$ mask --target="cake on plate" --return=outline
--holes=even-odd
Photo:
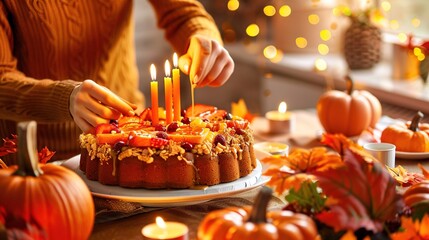
[[[250,174],[256,166],[256,159],[253,147],[252,131],[247,120],[230,114],[213,106],[201,105],[195,105],[191,112],[191,107],[182,113],[181,120],[172,122],[168,124],[162,118],[155,127],[151,120],[151,109],[145,109],[139,116],[129,117],[122,117],[118,120],[99,125],[90,133],[81,134],[79,139],[82,150],[79,167],[85,174],[88,179],[97,181],[106,185],[115,185],[131,188],[164,189],[170,188],[177,189],[189,188],[199,185],[205,185],[210,186],[222,183],[231,182]]]

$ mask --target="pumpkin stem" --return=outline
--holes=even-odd
[[[346,90],[348,95],[351,95],[354,89],[354,84],[352,78],[348,75],[345,76],[346,84]]]
[[[247,221],[254,223],[265,223],[267,222],[266,215],[267,211],[267,207],[272,195],[272,191],[269,187],[263,186],[260,191],[256,197],[255,201],[253,205],[249,220]]]
[[[36,177],[44,173],[42,171],[38,165],[38,157],[36,143],[36,137],[37,125],[35,121],[29,121],[25,122],[19,122],[17,126],[18,134],[18,169],[12,175],[25,176],[32,176]]]
[[[421,112],[419,110],[413,118],[409,127],[409,129],[413,131],[414,132],[419,131],[419,124],[421,120],[424,116],[425,115]]]

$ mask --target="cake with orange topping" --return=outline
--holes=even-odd
[[[162,119],[157,126],[152,126],[150,109],[144,110],[139,116],[131,117],[124,117],[110,123],[98,125],[92,133],[82,134],[79,139],[82,150],[80,161],[80,168],[85,174],[88,179],[98,181],[103,184],[132,188],[162,189],[171,188],[177,189],[190,188],[200,184],[209,186],[234,181],[251,173],[256,166],[256,160],[253,148],[253,141],[252,132],[248,121],[212,106],[202,105],[195,105],[193,114],[190,114],[190,108],[182,115],[181,120],[167,124]]]

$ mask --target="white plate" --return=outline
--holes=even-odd
[[[175,190],[159,190],[137,189],[124,188],[117,186],[112,186],[104,185],[96,181],[88,180],[84,174],[79,168],[79,163],[80,155],[78,155],[66,161],[62,165],[72,170],[80,176],[88,186],[93,195],[99,197],[134,202],[138,202],[145,206],[152,207],[165,207],[191,205],[211,200],[212,199],[229,196],[253,189],[266,183],[269,179],[268,177],[262,176],[262,167],[258,160],[257,162],[257,166],[252,172],[252,173],[233,182],[220,184],[208,187],[204,190],[185,189]]]
[[[396,157],[404,159],[416,159],[414,160],[421,159],[429,159],[429,152],[408,152],[396,151]]]

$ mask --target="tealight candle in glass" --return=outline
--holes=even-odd
[[[268,120],[269,126],[269,132],[275,134],[282,134],[291,132],[292,128],[292,126],[293,116],[291,112],[287,112],[287,104],[284,102],[280,102],[279,106],[277,111],[270,111],[265,114],[266,119]]]
[[[177,222],[165,221],[160,217],[156,217],[156,223],[149,224],[142,228],[142,234],[145,240],[189,240],[188,235],[189,229],[185,224]]]

